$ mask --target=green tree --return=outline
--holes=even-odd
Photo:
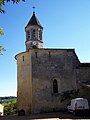
[[[21,1],[26,1],[24,0],[0,0],[0,11],[1,13],[5,13],[5,10],[3,9],[3,5],[5,5],[7,1],[8,2],[19,3]]]
[[[21,1],[26,1],[24,0],[0,0],[0,13],[5,13],[5,10],[3,8],[3,4],[4,6],[6,2],[10,2],[10,1],[14,3],[19,3]],[[5,50],[3,46],[0,46],[0,56],[2,53],[2,51],[6,51]],[[4,34],[2,28],[0,26],[0,35],[3,35]]]
[[[3,35],[4,34],[2,28],[0,28],[0,35]]]
[[[17,100],[16,99],[11,101],[10,101],[4,104],[4,115],[12,115],[17,113]]]
[[[2,51],[6,51],[5,50],[3,46],[0,46],[0,56],[2,53]],[[0,35],[3,35],[4,34],[2,28],[0,28]]]
[[[2,46],[0,46],[0,55],[4,55],[2,53],[2,51],[5,51],[5,48]]]

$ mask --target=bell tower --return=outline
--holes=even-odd
[[[26,26],[25,28],[26,36],[26,42],[25,43],[26,47],[26,51],[30,50],[28,49],[37,48],[43,48],[43,42],[42,38],[43,28],[40,23],[36,16],[34,11],[33,10],[33,14],[30,20]]]

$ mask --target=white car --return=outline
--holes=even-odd
[[[73,113],[74,114],[80,113],[85,112],[83,113],[88,112],[89,112],[89,107],[88,100],[85,98],[74,98],[76,99],[72,99],[68,105],[67,107],[68,111]]]

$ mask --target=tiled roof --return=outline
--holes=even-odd
[[[40,23],[36,16],[35,17],[35,12],[33,12],[33,14],[31,18],[26,27],[28,26],[35,25],[39,26],[39,27],[43,28]]]

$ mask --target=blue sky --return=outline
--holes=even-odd
[[[15,55],[23,51],[25,51],[25,38],[26,40],[25,31],[25,27],[28,22],[29,21],[33,11],[32,8],[34,6],[36,7],[35,11],[36,15],[40,22],[43,27],[44,27],[43,34],[44,47],[47,48],[75,48],[76,53],[78,57],[81,62],[90,62],[90,0],[26,0],[26,2],[20,2],[19,4],[5,3],[7,4],[3,7],[6,11],[6,13],[4,14],[0,14],[0,25],[3,29],[4,33],[4,36],[0,36],[0,45],[4,46],[6,50],[0,57],[0,96],[8,96],[15,95],[16,97],[17,91],[17,64],[15,59]]]

